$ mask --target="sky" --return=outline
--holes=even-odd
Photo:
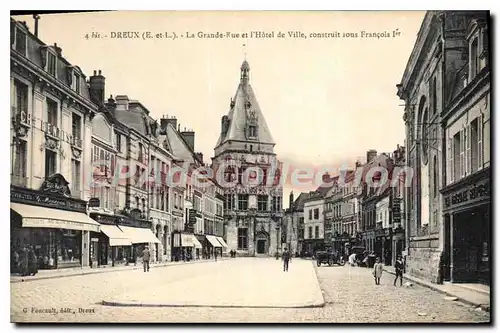
[[[318,168],[344,165],[354,166],[356,160],[365,162],[367,149],[375,149],[379,152],[391,152],[404,143],[403,103],[396,95],[396,85],[400,82],[425,13],[421,11],[373,11],[332,12],[315,11],[221,12],[128,11],[114,12],[40,15],[39,38],[47,44],[57,44],[62,50],[62,54],[71,64],[79,66],[87,76],[100,69],[106,78],[106,95],[127,95],[132,99],[138,100],[149,109],[153,118],[159,118],[163,115],[176,116],[181,126],[195,130],[195,150],[203,153],[205,162],[210,162],[220,131],[221,117],[228,113],[230,100],[234,95],[239,82],[240,66],[245,57],[250,65],[250,82],[276,144],[275,150],[280,160],[291,165]],[[124,39],[111,38],[112,32],[143,32],[176,34],[178,38]],[[200,33],[240,34],[239,38],[185,38]],[[284,184],[284,208],[288,207],[288,192],[293,189],[295,195],[315,188],[300,188]],[[254,31],[274,33],[274,38],[245,38],[241,34]],[[14,19],[24,21],[34,32],[34,22],[32,16],[18,16]],[[289,38],[287,32],[302,32],[307,38]],[[331,38],[312,38],[312,34],[331,33]],[[91,38],[93,32],[100,34],[102,38]],[[278,32],[283,32],[286,38],[278,38]]]

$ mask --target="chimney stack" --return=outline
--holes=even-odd
[[[37,14],[33,14],[34,22],[34,34],[37,38],[38,36],[39,22],[40,16]]]
[[[177,129],[177,120],[175,116],[171,117],[170,118],[167,114],[166,118],[164,115],[160,120],[160,128],[165,131],[169,123],[170,124],[175,128],[173,129]]]
[[[111,94],[107,101],[106,106],[107,109],[113,113],[116,109],[116,104],[115,100],[114,100],[112,95]]]
[[[289,197],[289,206],[290,210],[292,210],[294,201],[294,196],[293,191],[291,191]]]
[[[196,153],[195,153],[198,159],[202,162],[203,162],[203,153],[199,152],[198,152]]]
[[[377,151],[373,149],[369,150],[368,150],[366,154],[367,158],[367,163],[370,163],[377,155]]]
[[[89,82],[90,95],[92,102],[93,102],[98,105],[102,105],[104,104],[105,94],[105,77],[101,75],[101,70],[99,70],[98,75],[95,69],[94,71],[94,75],[90,77]],[[118,95],[117,97],[117,102],[118,100]]]

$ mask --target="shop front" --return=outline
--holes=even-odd
[[[443,199],[444,229],[444,250],[442,262],[442,277],[444,281],[491,284],[491,209],[490,198],[491,192],[490,169],[487,168],[442,189]]]
[[[222,256],[222,251],[223,245],[218,241],[217,236],[211,235],[205,235],[206,241],[207,242],[205,242],[208,254],[208,258],[211,258],[217,254],[217,258],[218,257]]]
[[[137,258],[140,257],[145,245],[151,246],[160,242],[150,229],[150,224],[146,221],[138,220],[122,215],[117,214],[113,215],[97,213],[91,213],[92,217],[101,224],[101,233],[97,234],[92,234],[92,239],[95,239],[97,244],[95,247],[97,252],[94,256],[97,260],[97,266],[112,265],[126,265],[137,262]]]
[[[71,198],[67,182],[62,175],[56,174],[46,180],[39,191],[20,187],[11,186],[11,201],[10,205],[11,213],[11,249],[13,257],[18,257],[24,251],[32,247],[36,256],[39,269],[51,269],[89,266],[90,232],[100,232],[100,224],[86,215],[86,201]]]

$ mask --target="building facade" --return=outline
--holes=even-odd
[[[274,151],[275,144],[249,81],[250,68],[248,62],[244,61],[240,69],[240,81],[235,96],[231,100],[228,115],[222,117],[220,137],[215,147],[212,162],[212,167],[217,182],[223,189],[225,198],[224,205],[224,216],[226,220],[226,234],[228,247],[235,250],[239,256],[273,255],[281,250],[282,202],[281,166]]]
[[[325,219],[324,209],[325,205],[324,192],[313,191],[308,194],[308,196],[304,201],[304,235],[303,248],[305,248],[305,252],[310,255],[319,250],[323,250],[325,246]]]
[[[407,189],[405,196],[405,205],[407,217],[406,232],[407,270],[410,274],[438,283],[451,278],[452,262],[457,259],[457,253],[452,261],[451,241],[454,227],[449,226],[449,213],[446,196],[441,191],[470,173],[467,157],[472,154],[472,146],[484,154],[484,146],[471,145],[469,140],[475,127],[467,125],[475,119],[474,115],[489,113],[474,110],[489,110],[487,106],[473,108],[474,103],[484,106],[483,98],[489,90],[489,71],[487,63],[487,38],[483,34],[487,29],[488,13],[479,11],[429,11],[425,16],[417,40],[398,88],[398,96],[405,101],[406,146],[407,150],[406,159],[408,165],[414,172],[412,186]],[[482,262],[478,255],[471,255],[477,263]],[[469,108],[464,121],[457,121]],[[477,24],[482,28],[473,28],[474,22],[482,22]],[[483,92],[477,92],[478,82]],[[476,253],[489,252],[478,249]],[[479,79],[486,74],[486,80]],[[467,95],[468,90],[474,91]],[[443,212],[446,205],[447,213]]]
[[[81,70],[67,61],[62,55],[62,49],[56,45],[46,45],[35,34],[31,33],[24,22],[19,22],[11,19],[11,73],[10,77],[11,97],[11,115],[10,138],[12,168],[11,175],[11,254],[32,246],[39,261],[39,268],[56,268],[90,266],[90,232],[100,232],[100,225],[86,215],[86,207],[90,194],[89,182],[85,176],[90,174],[92,135],[91,120],[98,108],[90,100],[89,88]]]
[[[286,231],[285,240],[286,245],[289,250],[294,254],[299,255],[303,255],[302,245],[304,238],[304,200],[307,196],[307,193],[300,193],[298,197],[294,201],[294,195],[292,190],[289,196],[289,208],[285,212],[284,223],[284,227]]]

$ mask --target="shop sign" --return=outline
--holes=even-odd
[[[100,199],[98,198],[90,198],[88,202],[88,207],[91,208],[96,207],[100,207]]]
[[[10,198],[11,202],[22,203],[46,207],[49,208],[61,209],[78,212],[86,213],[86,202],[84,201],[69,198],[53,196],[49,194],[27,189],[17,189],[11,187],[11,193]]]
[[[40,191],[56,195],[67,197],[71,197],[71,192],[69,188],[69,182],[61,174],[57,173],[45,179],[40,188]]]
[[[449,209],[461,206],[466,204],[471,203],[485,199],[490,198],[490,183],[488,179],[472,184],[463,189],[453,192],[444,197],[444,208]]]
[[[179,217],[183,217],[183,213],[176,211],[172,211],[172,215]]]
[[[392,212],[392,222],[395,223],[401,223],[401,199],[399,198],[395,198],[393,199]]]

